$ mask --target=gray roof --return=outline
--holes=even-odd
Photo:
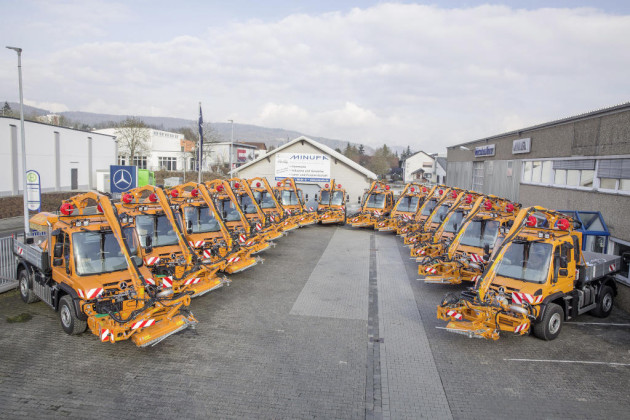
[[[626,102],[621,104],[584,113],[569,117],[559,119],[548,122],[495,135],[461,143],[446,147],[450,149],[481,141],[494,139],[504,137],[510,135],[519,135],[523,132],[560,125],[595,117],[622,112],[630,110],[630,102]]]
[[[441,166],[444,169],[448,168],[447,167],[447,158],[445,157],[437,157],[436,160],[437,164]]]

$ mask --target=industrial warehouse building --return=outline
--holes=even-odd
[[[447,154],[447,184],[505,197],[527,206],[536,205],[559,210],[600,211],[611,235],[594,237],[587,246],[590,250],[618,255],[630,251],[630,130],[630,102],[620,105],[448,147]],[[627,264],[623,263],[622,274],[617,276],[620,282],[630,284]]]
[[[40,174],[41,192],[48,192],[70,190],[87,190],[96,188],[97,180],[97,171],[109,171],[109,166],[116,163],[116,144],[113,136],[63,127],[37,122],[25,121],[26,159],[27,170],[35,170]],[[22,153],[20,127],[20,120],[12,117],[0,117],[0,142],[3,146],[0,150],[0,181],[0,196],[6,196],[22,194]]]
[[[371,183],[377,179],[377,175],[327,146],[306,137],[299,137],[236,169],[235,174],[242,178],[265,177],[272,184],[276,181],[288,177],[294,177],[298,186],[312,200],[321,187],[333,179],[343,187],[350,196],[350,203],[357,203]]]

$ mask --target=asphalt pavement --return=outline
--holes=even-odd
[[[366,419],[572,418],[627,418],[630,411],[627,386],[630,373],[630,315],[618,309],[606,320],[585,316],[565,325],[558,339],[548,342],[529,336],[506,336],[497,341],[473,339],[443,331],[444,322],[436,319],[436,307],[444,293],[462,288],[418,282],[417,267],[400,240],[392,234],[332,226],[311,226],[296,230],[278,241],[278,246],[263,252],[264,264],[231,276],[232,284],[193,300],[191,309],[200,322],[195,330],[185,330],[150,348],[139,349],[130,342],[102,343],[90,333],[69,337],[61,329],[57,315],[43,303],[23,304],[17,291],[0,294],[0,418],[75,418],[348,418]],[[7,322],[20,315],[23,322]]]

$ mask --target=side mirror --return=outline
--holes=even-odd
[[[309,195],[307,193],[305,196],[306,201],[310,200],[309,199]]]
[[[63,258],[53,258],[53,266],[62,266],[64,262]]]
[[[318,198],[318,194],[315,194],[315,199],[317,202]]]
[[[359,195],[357,202],[359,204],[361,204],[361,198]]]
[[[53,254],[53,256],[55,259],[60,258],[63,256],[63,244],[59,243],[56,243],[54,247]]]
[[[566,269],[568,266],[568,264],[566,256],[560,256],[559,260],[559,264],[560,268]]]
[[[222,217],[225,219],[227,219],[227,210],[223,210],[222,213]]]
[[[350,196],[348,193],[346,196],[346,201],[350,201]]]
[[[484,254],[485,256],[489,256],[490,254],[490,246],[487,242],[485,245],[484,243]]]
[[[187,234],[192,234],[193,232],[192,226],[193,226],[192,222],[193,221],[189,220],[187,222],[187,229],[186,227]]]
[[[458,229],[458,225],[456,222],[453,226],[454,233],[455,231],[456,233]]]

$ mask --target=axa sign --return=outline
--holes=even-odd
[[[328,156],[323,155],[309,154],[292,154],[289,159],[292,160],[299,160],[318,161],[322,161],[329,160]]]

